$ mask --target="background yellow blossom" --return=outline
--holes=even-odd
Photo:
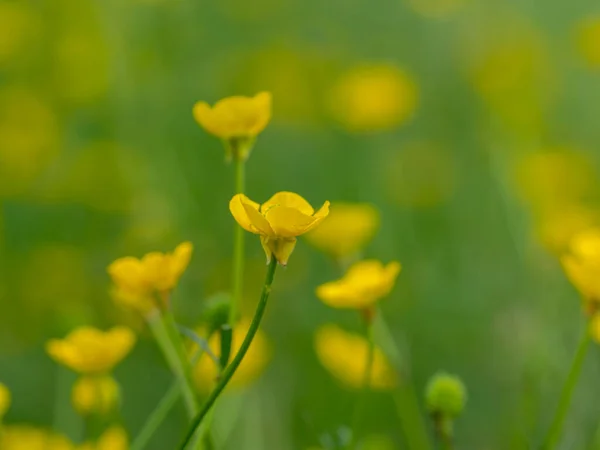
[[[265,369],[271,358],[271,346],[264,332],[259,329],[244,359],[233,377],[229,386],[233,388],[240,388],[248,385],[258,379]],[[203,354],[194,369],[194,376],[198,389],[205,392],[209,392],[215,382],[219,373],[218,368],[208,355]],[[250,324],[250,320],[244,319],[238,323],[234,329],[232,341],[232,351],[234,355],[237,352],[245,336]],[[220,353],[220,337],[219,333],[214,333],[209,341],[209,345],[215,355]]]
[[[135,335],[130,329],[123,327],[115,327],[105,332],[91,327],[81,327],[73,331],[62,340],[56,339],[50,340],[46,346],[47,353],[56,361],[81,374],[102,374],[110,371],[128,354],[135,342]]]
[[[336,378],[349,388],[360,389],[364,382],[365,367],[367,362],[368,344],[367,340],[358,334],[347,332],[335,325],[325,325],[318,329],[315,335],[315,347],[317,356],[322,365]],[[385,391],[394,389],[397,385],[397,375],[380,348],[376,347],[374,355],[373,368],[370,377],[370,387],[375,390]]]

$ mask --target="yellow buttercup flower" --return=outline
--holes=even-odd
[[[562,265],[569,279],[582,295],[584,299],[584,305],[587,311],[591,313],[598,309],[600,305],[600,228],[594,228],[579,233],[572,239],[569,252],[561,258]]]
[[[542,213],[539,217],[536,217],[536,231],[543,244],[550,250],[559,254],[565,253],[573,237],[577,234],[600,224],[600,216],[599,212],[583,205],[563,205]]]
[[[113,377],[106,375],[101,376],[86,376],[82,377],[76,381],[73,387],[71,397],[72,403],[75,409],[82,415],[98,414],[105,415],[116,409],[119,403],[119,387],[116,381]]]
[[[332,92],[330,100],[330,107],[333,117],[351,131],[368,132],[387,130],[399,125],[406,121],[413,113],[416,108],[418,96],[416,85],[409,75],[393,65],[380,64],[358,67],[345,74],[338,82]]]
[[[378,210],[372,205],[365,203],[334,203],[333,208],[327,220],[323,224],[306,235],[306,239],[316,247],[340,259],[354,255],[362,249],[372,238],[379,226],[380,218]]]
[[[587,18],[578,25],[576,31],[576,44],[580,55],[591,68],[600,68],[600,16]]]
[[[43,429],[39,429],[26,425],[11,425],[3,428],[0,432],[0,448],[3,450],[74,450],[75,446],[66,438]]]
[[[83,374],[95,375],[108,373],[128,354],[135,342],[136,336],[128,327],[115,327],[105,332],[92,327],[78,327],[62,340],[52,339],[46,344],[46,351],[53,359],[78,373]]]
[[[4,384],[0,383],[0,422],[8,410],[10,406],[11,402],[11,395],[9,390]]]
[[[297,194],[290,192],[279,192],[266,202],[260,205],[242,194],[235,195],[230,202],[230,210],[233,216],[240,226],[248,231],[259,235],[269,263],[272,254],[277,259],[278,263],[285,266],[296,245],[296,237],[315,229],[328,215],[330,202],[326,201],[322,207],[317,211],[303,198]]]
[[[367,361],[369,344],[365,338],[357,334],[347,332],[335,325],[329,323],[317,330],[315,337],[315,345],[317,356],[323,366],[336,378],[349,388],[362,389]],[[394,389],[397,384],[397,375],[380,348],[375,347],[372,369],[370,376],[370,389],[382,391]]]
[[[114,294],[116,301],[127,306],[133,307],[146,314],[155,307],[155,295],[158,294],[162,301],[175,288],[180,278],[189,264],[193,250],[193,245],[189,242],[184,242],[177,247],[173,253],[150,252],[142,258],[128,257],[121,258],[112,263],[108,268],[108,272],[112,279],[115,286]]]
[[[389,294],[401,269],[400,263],[393,261],[385,266],[378,260],[363,260],[352,265],[341,279],[323,284],[316,289],[316,295],[326,304],[335,308],[363,309],[371,307],[380,299]]]
[[[240,388],[248,385],[255,381],[264,371],[271,357],[271,349],[270,344],[264,332],[259,328],[246,354],[228,386],[235,388]],[[212,389],[219,374],[218,369],[213,361],[204,353],[194,368],[194,379],[199,390],[208,392]],[[240,347],[247,333],[251,321],[247,319],[242,319],[234,328],[232,339],[232,354],[236,354]],[[209,340],[209,345],[214,354],[220,354],[220,333],[214,333]]]
[[[252,142],[257,135],[265,129],[271,118],[272,95],[268,92],[261,92],[253,97],[235,96],[225,98],[217,102],[212,108],[205,102],[199,102],[194,105],[193,114],[196,121],[208,132],[228,142],[235,152],[238,144],[241,154],[227,155],[237,158],[246,159],[252,146]],[[227,147],[229,153],[231,148]]]
[[[77,450],[129,450],[129,440],[126,431],[118,426],[113,426],[105,431],[98,439],[95,443],[86,443],[78,447]]]

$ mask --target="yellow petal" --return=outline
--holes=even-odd
[[[230,201],[229,205],[230,211],[237,223],[243,228],[247,231],[254,233],[258,233],[258,231],[253,228],[249,217],[243,205],[245,201],[253,206],[255,205],[258,210],[259,205],[251,200],[243,194],[236,194]]]
[[[147,287],[144,275],[144,265],[139,259],[131,257],[125,257],[114,261],[108,268],[108,272],[112,279],[114,284],[129,291],[134,291],[143,290]]]
[[[317,220],[317,219],[312,216],[304,214],[297,209],[283,206],[273,206],[267,211],[265,216],[272,229],[276,236],[288,238],[295,237],[302,234],[311,224]]]
[[[251,135],[256,135],[263,131],[266,127],[270,121],[271,117],[272,105],[272,96],[270,92],[260,92],[252,99],[255,105],[256,111],[256,120],[254,125],[251,129]]]
[[[186,241],[179,245],[175,250],[172,256],[171,267],[171,271],[176,283],[183,273],[184,273],[190,262],[193,250],[193,245],[190,241]]]
[[[258,211],[258,204],[253,202],[245,202],[242,198],[242,205],[249,219],[251,224],[252,232],[263,235],[272,236],[275,234],[267,219]]]
[[[261,211],[264,215],[272,206],[282,206],[296,209],[306,215],[312,216],[314,213],[314,209],[304,198],[297,194],[292,192],[283,191],[275,194],[266,202],[261,207]]]
[[[320,209],[315,213],[313,217],[315,220],[308,225],[302,232],[302,234],[306,233],[314,229],[328,216],[330,203],[329,201],[326,201]]]
[[[215,123],[214,118],[214,114],[211,108],[207,103],[203,102],[197,102],[193,108],[193,115],[198,124],[210,133],[218,136],[220,135],[220,131],[219,127]]]

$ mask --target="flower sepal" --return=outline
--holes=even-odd
[[[245,162],[249,158],[256,141],[256,136],[243,136],[241,137],[234,137],[223,140],[226,155],[225,159],[227,163],[235,161]]]

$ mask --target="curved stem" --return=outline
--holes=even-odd
[[[588,324],[585,328],[584,333],[581,338],[576,352],[566,381],[564,385],[556,412],[550,428],[542,446],[542,450],[553,450],[559,442],[562,432],[563,425],[566,418],[574,391],[581,373],[583,365],[591,340],[591,335]]]
[[[223,372],[216,386],[202,407],[199,413],[194,419],[184,439],[178,448],[184,450],[193,439],[198,429],[216,401],[227,385],[236,371],[242,361],[248,350],[260,325],[266,306],[269,297],[277,263],[276,257],[272,256],[271,261],[268,267],[266,278],[259,303],[245,338],[241,345],[239,350],[232,361]]]

